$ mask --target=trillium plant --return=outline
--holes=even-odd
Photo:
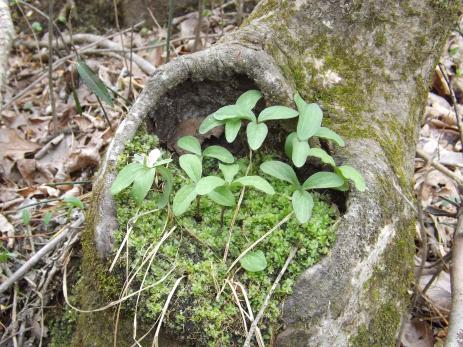
[[[323,112],[319,105],[312,103],[307,103],[297,94],[293,97],[298,110],[278,105],[264,108],[257,117],[253,111],[262,96],[259,90],[249,90],[240,96],[235,104],[222,107],[204,119],[199,129],[199,134],[205,134],[215,127],[224,126],[226,142],[233,143],[237,137],[242,125],[246,124],[246,137],[251,153],[261,148],[267,138],[269,121],[279,121],[298,117],[296,129],[287,136],[283,150],[294,167],[299,168],[305,165],[309,157],[315,157],[333,171],[316,172],[302,182],[291,165],[281,161],[271,160],[260,164],[260,170],[265,174],[288,183],[291,188],[291,199],[294,215],[299,223],[309,223],[314,205],[313,191],[319,189],[331,189],[348,191],[350,181],[357,190],[364,191],[366,187],[363,177],[356,169],[347,165],[337,165],[334,159],[323,149],[310,146],[315,142],[309,140],[314,137],[334,142],[341,147],[345,145],[343,139],[333,131],[322,126]],[[235,217],[240,207],[240,202],[247,187],[271,195],[275,193],[274,189],[268,181],[259,175],[247,175],[238,177],[240,168],[231,152],[224,147],[213,145],[202,149],[200,141],[195,136],[184,136],[177,141],[177,148],[187,152],[179,157],[178,164],[185,173],[185,184],[179,188],[173,199],[172,210],[176,217],[186,213],[196,199],[199,214],[200,198],[204,196],[222,207],[222,226],[225,208],[235,207]],[[134,156],[134,160],[120,171],[111,188],[111,194],[117,194],[132,185],[132,196],[138,204],[142,202],[156,181],[155,187],[163,192],[157,207],[163,208],[168,204],[173,185],[173,177],[167,166],[173,160],[169,158],[163,159],[160,149],[154,149],[148,155],[138,154]],[[254,272],[264,270],[267,265],[263,251],[250,251],[254,244],[237,258],[232,266],[239,262],[246,271]],[[204,171],[203,162],[205,157],[218,160],[217,168],[203,177]],[[230,235],[225,249],[225,261],[231,239]],[[235,202],[238,189],[241,189],[239,203]],[[157,178],[161,178],[164,183],[162,188]],[[235,218],[232,219],[231,232]]]

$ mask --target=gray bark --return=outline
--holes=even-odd
[[[292,105],[292,96],[297,90],[306,100],[320,102],[328,118],[326,123],[348,140],[346,148],[335,153],[337,163],[347,163],[359,169],[367,180],[367,192],[361,193],[352,191],[348,195],[345,213],[338,227],[336,242],[329,256],[303,274],[283,307],[284,330],[277,339],[277,346],[393,346],[401,316],[408,302],[408,290],[413,278],[413,237],[415,228],[413,211],[404,201],[403,196],[411,196],[410,180],[413,170],[414,149],[421,112],[425,100],[429,78],[453,18],[457,2],[425,1],[321,1],[301,0],[276,2],[270,0],[261,2],[241,28],[208,50],[179,58],[157,70],[119,128],[109,148],[95,188],[95,213],[91,230],[99,256],[105,258],[113,251],[113,233],[117,226],[114,216],[114,203],[108,190],[115,176],[114,168],[117,158],[143,121],[147,121],[167,143],[176,133],[169,133],[165,127],[173,127],[185,118],[207,115],[210,110],[207,86],[212,88],[221,107],[252,84],[261,90],[268,104],[281,103]]]
[[[8,58],[9,52],[11,48],[14,35],[14,30],[9,9],[7,0],[0,0],[0,111],[3,103],[3,99],[2,95],[6,82],[6,78],[8,66]]]

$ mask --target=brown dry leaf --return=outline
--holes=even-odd
[[[424,186],[420,197],[423,203],[423,206],[428,206],[434,199],[441,200],[438,196],[443,196],[454,201],[458,201],[459,197],[459,194],[457,186],[454,181],[442,173],[436,170],[431,170],[425,177]],[[418,178],[417,181],[418,184]]]
[[[450,90],[447,83],[446,82],[443,75],[439,68],[440,67],[436,67],[432,82],[432,87],[437,91],[438,95],[442,96],[443,97],[450,97]]]
[[[34,181],[34,174],[36,170],[36,163],[35,159],[21,159],[17,161],[17,167],[21,175],[25,181],[27,185],[32,185]]]
[[[0,128],[0,160],[6,157],[10,157],[12,159],[19,159],[23,158],[24,154],[27,153],[33,152],[40,148],[38,144],[25,140],[16,130],[5,128]]]
[[[401,342],[404,347],[434,347],[434,342],[433,333],[431,327],[428,322],[417,320],[419,319],[415,319],[406,322]]]
[[[449,314],[451,307],[451,287],[450,276],[446,271],[441,271],[437,277],[432,283],[428,289],[425,294],[431,303],[444,314]],[[421,277],[419,281],[418,288],[422,292],[425,286],[426,286],[433,276],[434,275],[429,274]]]

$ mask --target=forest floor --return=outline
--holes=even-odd
[[[143,24],[101,35],[71,33],[65,28],[55,33],[51,84],[48,78],[48,34],[40,24],[29,20],[36,10],[23,2],[17,2],[16,21],[20,23],[9,61],[10,70],[0,118],[0,272],[0,346],[47,345],[52,329],[45,317],[58,306],[64,306],[62,283],[64,264],[73,259],[78,261],[80,251],[79,238],[84,222],[85,209],[91,195],[92,182],[104,151],[120,121],[124,118],[132,102],[142,90],[152,70],[166,62],[167,29],[159,25],[154,17],[151,25]],[[415,160],[414,189],[419,203],[412,202],[420,217],[416,229],[416,269],[421,275],[413,291],[412,318],[405,326],[402,342],[403,347],[442,346],[445,339],[451,303],[449,263],[460,197],[456,182],[421,158]],[[449,38],[434,77],[422,119],[418,148],[459,177],[462,177],[463,156],[457,117],[463,115],[463,34],[458,28]],[[198,32],[198,12],[192,12],[173,19],[170,57],[187,54],[210,46],[226,33],[236,29],[242,16],[237,13],[233,0],[221,6],[204,10]],[[78,63],[75,51],[112,91],[111,100],[101,106],[100,101],[79,78],[76,67]],[[27,270],[17,281],[13,281],[16,271]],[[49,249],[48,253],[39,250]]]

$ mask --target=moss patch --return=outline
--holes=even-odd
[[[271,196],[252,190],[247,190],[232,234],[229,255],[225,264],[222,260],[223,252],[228,236],[228,227],[232,219],[233,209],[227,209],[224,214],[224,227],[221,223],[221,208],[206,198],[201,198],[199,218],[194,208],[176,220],[165,210],[145,214],[137,220],[129,238],[129,271],[136,271],[165,233],[177,226],[176,230],[162,243],[147,273],[143,287],[152,285],[175,267],[173,271],[163,283],[143,292],[138,307],[137,320],[155,322],[176,279],[185,276],[176,291],[170,304],[164,323],[164,328],[167,333],[183,337],[186,343],[203,346],[233,346],[243,344],[245,336],[241,314],[236,303],[230,286],[224,281],[230,277],[245,310],[246,306],[242,289],[236,286],[239,282],[246,290],[253,311],[256,315],[276,276],[282,267],[292,247],[298,247],[297,254],[275,292],[259,327],[265,340],[269,343],[280,330],[280,306],[286,296],[291,293],[294,282],[300,273],[315,263],[326,253],[334,240],[333,221],[336,213],[324,200],[323,196],[316,195],[311,222],[299,226],[294,218],[273,233],[254,249],[265,252],[268,265],[264,271],[255,273],[246,272],[238,267],[232,278],[226,270],[242,251],[291,212],[290,192],[286,186],[279,181],[270,181],[277,193]],[[136,205],[127,190],[117,196],[117,215],[121,228],[116,237],[118,246],[126,234],[126,227],[128,220],[138,214],[156,209],[159,192],[152,191],[140,207]],[[139,134],[132,143],[127,145],[125,153],[120,157],[120,166],[125,165],[134,153],[147,152],[156,144],[154,138],[148,135]],[[182,172],[175,167],[171,167],[175,177],[174,192],[186,181]],[[131,290],[135,291],[139,289],[147,268],[143,266],[135,277]],[[218,163],[214,161],[205,161],[204,165],[206,173],[214,171]],[[123,305],[130,315],[135,306],[136,296]],[[259,161],[269,159],[269,155],[264,155],[253,164],[254,175]],[[246,160],[239,160],[242,176],[247,166]],[[124,255],[119,264],[122,270],[126,265]],[[139,336],[145,332],[140,330]]]

